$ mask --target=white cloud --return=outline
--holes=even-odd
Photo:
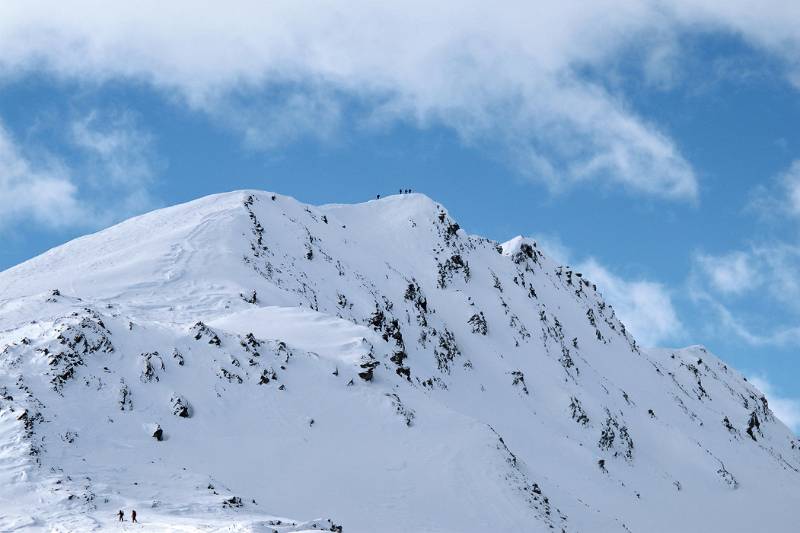
[[[108,81],[144,83],[238,131],[249,147],[270,148],[305,137],[336,139],[343,123],[364,127],[405,122],[421,127],[442,126],[454,129],[468,144],[498,146],[523,175],[557,190],[583,182],[598,180],[634,191],[670,199],[695,201],[699,187],[694,170],[666,131],[637,114],[619,91],[618,76],[642,76],[647,85],[668,89],[688,80],[681,79],[682,39],[688,33],[730,33],[783,61],[788,80],[800,80],[800,4],[779,0],[764,0],[755,10],[749,0],[615,0],[548,2],[511,1],[500,5],[446,0],[435,5],[417,0],[394,4],[356,0],[345,5],[331,2],[241,0],[232,4],[148,0],[115,4],[112,10],[95,0],[78,0],[68,3],[44,0],[18,1],[0,2],[0,81],[11,82],[35,71],[91,86]],[[631,58],[640,67],[619,71],[620,59]],[[794,192],[793,205],[800,210],[800,192]]]
[[[7,130],[0,123],[0,228],[21,220],[30,220],[51,227],[57,227],[79,223],[86,214],[79,200],[78,189],[66,167],[56,161],[49,161],[36,165],[26,156]]]
[[[742,252],[735,252],[719,256],[701,254],[694,259],[715,289],[723,293],[739,294],[757,288],[758,283],[757,274],[752,265],[753,260],[750,254]]]
[[[763,321],[758,325],[755,320],[749,320],[738,317],[725,305],[703,289],[695,287],[690,287],[689,294],[691,298],[695,303],[704,305],[717,315],[717,324],[709,323],[708,326],[716,329],[715,333],[720,336],[732,334],[748,344],[757,347],[780,347],[795,346],[800,344],[800,326],[775,324],[771,324],[767,327],[763,325]]]
[[[653,346],[674,339],[683,332],[683,326],[673,305],[670,293],[662,284],[645,280],[628,281],[612,273],[592,258],[578,266],[588,279],[595,283],[607,302],[612,304],[618,317],[640,343],[646,346]]]
[[[787,397],[781,394],[770,382],[765,375],[761,374],[755,376],[749,377],[750,382],[765,395],[775,416],[783,422],[796,433],[800,433],[800,399],[796,398]]]
[[[636,114],[619,95],[609,92],[602,79],[589,80],[583,73],[587,67],[599,73],[612,70],[613,60],[645,42],[647,76],[659,84],[671,84],[679,29],[713,16],[714,9],[669,8],[662,3],[633,0],[602,0],[594,2],[514,2],[503,4],[413,1],[395,4],[355,1],[345,7],[333,2],[270,2],[242,1],[231,4],[144,1],[103,10],[99,2],[84,0],[65,4],[45,1],[0,3],[0,75],[8,80],[41,69],[62,78],[103,82],[117,79],[143,81],[239,130],[249,145],[266,148],[307,135],[330,138],[343,119],[342,106],[355,100],[361,125],[406,121],[419,126],[442,125],[452,128],[469,144],[501,143],[525,175],[557,189],[579,182],[601,180],[639,192],[679,200],[695,200],[699,190],[695,173],[666,132]],[[726,9],[725,28],[740,21]]]

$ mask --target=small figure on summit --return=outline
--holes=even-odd
[[[131,519],[132,523],[137,523],[137,514],[135,510],[132,510],[131,513]]]
[[[118,521],[124,521],[124,512],[121,510],[119,510],[118,515]]]

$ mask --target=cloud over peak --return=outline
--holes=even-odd
[[[500,6],[467,2],[385,4],[353,1],[345,8],[331,2],[238,2],[233,5],[180,2],[138,2],[99,10],[97,2],[79,1],[66,6],[51,2],[11,2],[0,5],[0,73],[8,80],[32,71],[43,71],[68,79],[102,81],[120,79],[143,81],[159,90],[179,95],[189,107],[205,111],[241,133],[250,145],[271,147],[302,135],[323,136],[341,121],[340,102],[357,100],[362,111],[354,120],[366,123],[406,121],[421,127],[442,126],[455,130],[467,143],[501,142],[522,174],[555,190],[579,182],[598,180],[638,192],[676,200],[696,200],[699,191],[694,171],[668,133],[638,115],[599,78],[583,75],[585,70],[602,72],[637,43],[646,43],[649,74],[663,80],[670,75],[663,51],[672,49],[677,27],[693,16],[689,9],[668,10],[658,2],[607,0],[596,2],[514,2]]]

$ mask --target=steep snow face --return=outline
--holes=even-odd
[[[772,415],[764,396],[735,371],[700,346],[676,350],[641,349],[592,283],[579,273],[548,260],[532,240],[517,238],[502,245],[464,232],[442,207],[423,195],[402,195],[356,205],[307,206],[285,196],[246,191],[213,196],[145,215],[72,242],[0,274],[0,527],[86,531],[111,526],[117,509],[138,509],[140,521],[161,530],[292,531],[323,529],[361,532],[582,531],[793,531],[799,517],[795,501],[800,489],[800,441]]]

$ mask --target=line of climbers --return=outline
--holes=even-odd
[[[398,190],[398,194],[410,194],[412,193],[412,189],[408,188],[410,189],[400,189]],[[376,195],[376,199],[380,199],[382,195],[378,194]]]

